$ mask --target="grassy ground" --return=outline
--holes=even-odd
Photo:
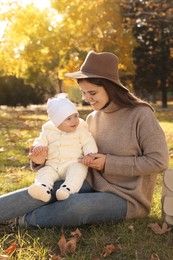
[[[58,258],[60,251],[57,244],[63,232],[68,239],[71,235],[72,228],[33,229],[23,230],[17,229],[13,230],[9,228],[0,228],[0,259],[7,259],[2,257],[5,249],[15,241],[17,242],[17,248],[14,254],[11,254],[9,259],[23,260],[27,259],[38,259],[42,260],[53,259],[101,260],[101,259],[128,260],[173,260],[173,232],[171,231],[161,235],[156,234],[147,226],[151,223],[157,223],[162,226],[160,205],[162,176],[159,176],[153,200],[152,209],[149,217],[144,219],[132,220],[117,224],[110,224],[79,227],[82,237],[78,243],[77,248],[73,254],[68,254],[64,257]],[[5,107],[0,107],[0,174],[1,178],[0,193],[1,194],[30,185],[34,179],[34,173],[30,171],[27,155],[28,149],[40,130],[42,124],[48,119],[43,107],[36,107],[32,106],[27,109],[21,108],[14,109]],[[170,154],[170,163],[169,167],[173,169],[173,110],[161,110],[156,108],[156,115],[161,125],[165,132]],[[107,244],[111,244],[115,245],[115,249],[114,253],[106,257],[104,248]],[[86,106],[85,110],[80,110],[81,117],[85,118],[89,111]]]

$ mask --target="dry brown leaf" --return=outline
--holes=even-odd
[[[103,257],[107,257],[108,256],[114,252],[115,252],[115,248],[116,249],[114,245],[113,244],[109,244],[105,246],[103,254]]]
[[[167,232],[171,231],[172,228],[170,227],[164,222],[162,225],[162,234]]]
[[[70,235],[78,237],[79,240],[82,236],[82,235],[79,229],[78,228],[74,231],[70,233],[72,234]]]
[[[135,232],[135,231],[134,227],[135,226],[131,225],[127,228],[133,233]]]
[[[156,254],[152,254],[150,258],[150,260],[160,260],[159,256]]]
[[[16,242],[13,242],[4,252],[5,254],[9,254],[13,253],[16,249],[17,245]]]
[[[12,156],[7,158],[9,159],[8,160],[13,161],[16,162],[14,161],[18,161],[18,159],[16,157]]]
[[[61,253],[62,255],[66,254],[66,242],[67,244],[66,239],[64,235],[65,234],[62,234],[60,240],[58,241],[58,245]]]
[[[10,258],[8,257],[10,256],[6,255],[2,254],[4,255],[0,255],[0,260],[8,260]]]
[[[61,256],[54,254],[53,254],[50,259],[51,260],[62,260],[63,258]]]
[[[77,244],[78,238],[76,237],[72,237],[66,244],[66,250],[68,253],[72,253],[75,252],[76,248],[77,248]]]
[[[60,249],[61,254],[64,255],[68,253],[74,253],[77,247],[77,243],[82,235],[81,234],[79,230],[77,229],[73,232],[70,233],[74,236],[72,237],[68,240],[68,243],[67,241],[63,233],[62,235],[59,241],[58,240],[58,245]]]
[[[118,244],[118,248],[119,248],[121,252],[125,250],[126,249],[124,245],[120,244]]]
[[[162,225],[162,227],[159,226],[158,223],[151,223],[147,226],[150,227],[155,234],[161,234],[159,235],[164,234],[165,234],[165,233],[170,231],[172,229],[170,228],[169,228],[167,224],[164,222]]]

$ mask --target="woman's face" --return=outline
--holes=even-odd
[[[107,93],[103,87],[96,85],[86,81],[87,80],[81,80],[83,81],[79,82],[79,87],[86,102],[90,103],[90,104],[94,111],[95,110],[99,110],[103,108],[109,101],[109,98]]]

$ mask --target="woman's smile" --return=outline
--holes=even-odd
[[[99,110],[103,108],[109,101],[109,98],[107,93],[103,87],[101,86],[95,85],[90,83],[85,80],[82,80],[79,84],[79,86],[83,95],[84,99],[89,103],[94,110]]]

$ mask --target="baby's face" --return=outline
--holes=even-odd
[[[74,113],[76,114],[73,114],[66,118],[58,127],[58,129],[60,129],[62,131],[67,132],[71,132],[75,131],[79,124],[79,117],[78,113]]]

